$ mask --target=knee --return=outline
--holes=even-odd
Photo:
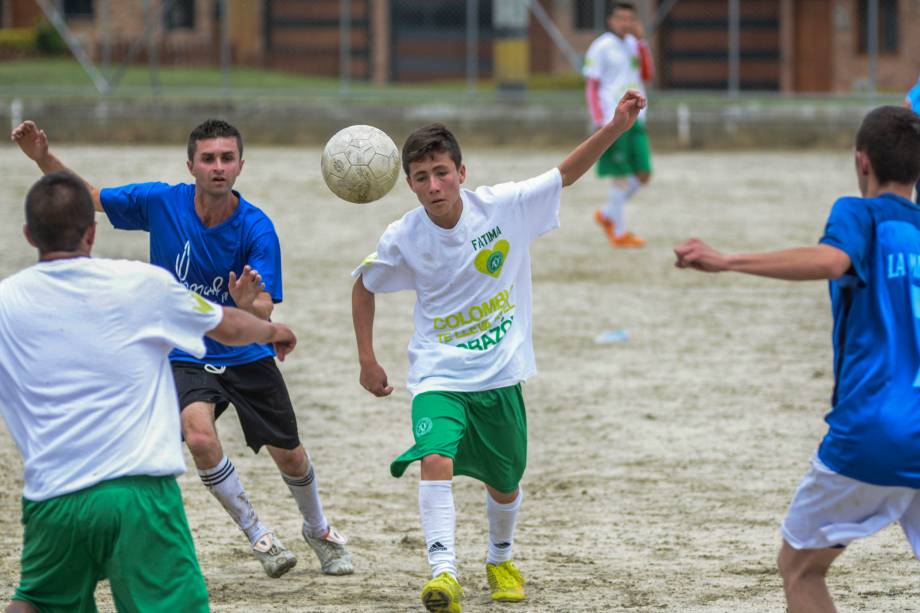
[[[818,580],[824,580],[828,570],[828,565],[811,560],[807,551],[800,552],[789,547],[784,547],[780,552],[777,558],[777,567],[786,590],[796,590],[797,586],[807,581]]]
[[[453,473],[453,461],[451,458],[437,454],[432,454],[423,457],[421,460],[421,466],[422,478],[426,480],[448,480],[452,479]]]
[[[302,475],[308,473],[310,466],[308,457],[302,447],[298,447],[290,450],[280,448],[275,456],[276,463],[278,467],[284,474],[291,475]]]
[[[192,429],[187,429],[184,434],[187,445],[193,457],[197,458],[212,456],[220,452],[220,444],[216,435],[213,431],[209,431]]]

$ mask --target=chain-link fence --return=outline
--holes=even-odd
[[[184,128],[188,117],[218,112],[243,118],[286,119],[272,137],[280,141],[304,139],[304,130],[324,134],[330,126],[372,120],[384,126],[430,118],[450,118],[501,139],[536,138],[545,133],[582,135],[586,121],[581,64],[586,47],[605,27],[606,0],[6,0],[0,4],[0,60],[4,59],[2,34],[20,17],[29,25],[42,18],[57,32],[63,49],[81,65],[46,63],[27,65],[19,76],[0,61],[0,114],[12,121],[37,112],[112,128],[130,137],[155,140],[174,120]],[[738,140],[745,132],[782,133],[781,124],[793,125],[789,138],[815,133],[814,117],[831,126],[846,126],[867,107],[878,102],[898,102],[897,95],[793,98],[776,95],[805,77],[832,74],[818,63],[799,62],[787,43],[800,17],[812,19],[799,4],[774,0],[636,0],[636,7],[657,60],[657,79],[650,89],[652,134],[666,134],[681,146]],[[818,27],[867,31],[856,69],[843,71],[847,80],[873,83],[872,48],[905,54],[911,43],[890,24],[898,17],[883,0],[839,0],[854,7],[852,14],[835,11]],[[915,82],[916,72],[904,80],[905,87]],[[773,90],[749,95],[746,89]],[[687,93],[686,87],[698,88],[704,93]],[[296,118],[297,129],[283,125]]]

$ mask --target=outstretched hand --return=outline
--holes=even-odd
[[[48,139],[44,131],[38,128],[36,124],[30,120],[26,120],[17,126],[11,133],[11,140],[16,143],[27,157],[39,163],[47,157],[49,148]]]
[[[614,126],[621,133],[629,129],[635,122],[640,112],[646,105],[646,98],[636,90],[627,90],[617,105],[613,117],[610,121],[610,125]]]
[[[674,265],[679,268],[691,268],[706,272],[721,272],[728,269],[728,261],[724,254],[716,250],[700,239],[692,238],[680,244],[673,249],[677,259]]]
[[[230,271],[228,290],[237,307],[245,309],[249,309],[255,300],[264,290],[265,286],[259,273],[246,264],[238,279],[234,271]]]

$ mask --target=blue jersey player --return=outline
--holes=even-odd
[[[789,280],[829,280],[832,310],[835,384],[831,410],[826,417],[828,431],[794,497],[782,525],[783,543],[778,561],[790,613],[835,611],[824,579],[831,564],[850,542],[870,535],[892,523],[899,522],[916,556],[920,558],[920,207],[909,199],[920,174],[920,116],[907,109],[887,105],[871,111],[865,118],[856,137],[855,166],[862,198],[842,197],[834,204],[819,245],[764,253],[726,255],[695,238],[676,246],[677,266],[710,272],[733,271]]]
[[[105,213],[116,228],[149,232],[150,262],[171,272],[180,283],[215,303],[241,308],[268,320],[275,304],[282,299],[281,258],[278,238],[270,218],[232,188],[244,165],[242,139],[237,129],[222,120],[208,120],[194,129],[189,136],[187,166],[195,184],[140,183],[99,190],[88,184],[97,211]],[[215,421],[231,402],[235,407],[248,445],[256,452],[265,445],[274,460],[303,517],[302,536],[320,559],[322,570],[328,574],[351,574],[353,566],[342,536],[327,523],[319,496],[314,470],[300,441],[294,412],[283,378],[275,363],[272,346],[255,344],[234,348],[209,339],[203,360],[176,349],[169,357],[180,401],[182,431],[202,481],[248,537],[252,550],[269,576],[279,577],[296,564],[296,558],[259,519],[230,460],[225,455],[217,435]],[[30,120],[13,129],[12,139],[45,174],[67,169],[49,150],[47,136]]]

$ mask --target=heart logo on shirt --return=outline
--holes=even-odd
[[[505,240],[500,240],[495,243],[494,249],[484,249],[479,252],[475,259],[475,266],[477,270],[487,275],[498,278],[510,248],[510,244]]]

